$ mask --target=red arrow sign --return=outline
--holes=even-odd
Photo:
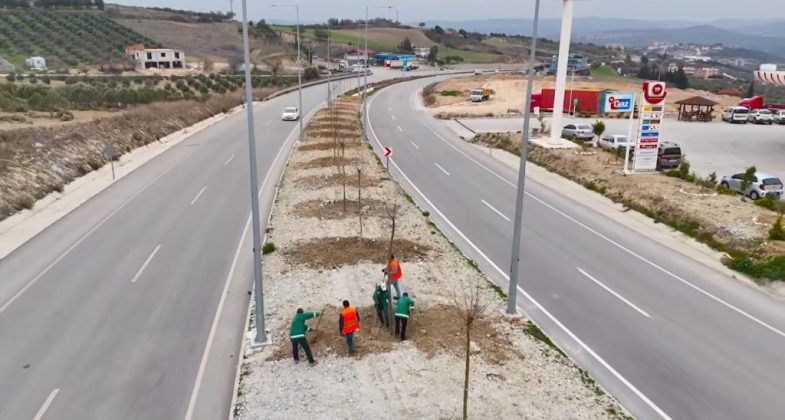
[[[385,147],[384,150],[384,156],[386,157],[390,157],[392,154],[392,149],[389,147]]]

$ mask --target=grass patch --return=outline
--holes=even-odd
[[[440,95],[443,96],[454,97],[458,97],[463,95],[463,92],[459,90],[445,90],[440,92]]]
[[[567,354],[552,342],[552,341],[537,325],[530,321],[524,328],[524,332],[528,335],[540,341],[564,357],[568,358]]]
[[[262,249],[262,253],[263,255],[267,255],[272,253],[277,249],[274,243],[272,242],[267,242],[263,245]]]
[[[732,254],[732,257],[726,261],[726,265],[730,268],[734,270],[745,274],[756,279],[767,279],[772,280],[785,281],[785,256],[755,257],[752,253],[737,252]]]
[[[612,77],[618,76],[618,74],[612,67],[608,66],[598,66],[600,67],[590,69],[593,76],[597,76]]]

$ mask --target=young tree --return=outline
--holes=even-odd
[[[596,122],[592,124],[592,130],[593,134],[597,137],[597,141],[599,141],[600,137],[605,133],[606,127],[603,121],[599,120],[596,121]]]
[[[434,25],[433,31],[437,34],[442,35],[440,34],[444,34],[445,31],[444,30],[441,26],[437,25],[435,27]]]
[[[468,420],[468,405],[470,370],[471,346],[471,334],[472,328],[475,322],[482,317],[487,308],[489,303],[483,297],[481,293],[482,289],[481,277],[474,275],[472,279],[459,279],[459,285],[453,289],[453,302],[454,308],[464,324],[465,328],[464,358],[465,356],[464,376],[463,399],[463,419]]]
[[[357,172],[358,200],[357,208],[358,212],[359,226],[359,236],[362,241],[363,237],[363,230],[362,207],[362,178],[363,166],[359,165],[355,167]]]
[[[409,53],[413,52],[413,46],[410,39],[406,36],[403,41],[398,45],[398,49],[403,53]]]
[[[742,194],[746,194],[746,190],[752,185],[755,174],[757,170],[754,165],[747,168],[741,177],[741,184]]]
[[[432,47],[431,45],[427,58],[430,65],[432,65],[437,62],[438,56],[438,47],[437,45],[433,45]]]
[[[675,83],[677,88],[681,89],[685,89],[689,88],[689,80],[682,66],[680,65],[675,75]]]

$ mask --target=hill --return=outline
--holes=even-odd
[[[62,69],[89,64],[95,65],[118,64],[124,63],[126,59],[124,47],[136,43],[142,43],[154,47],[161,46],[158,42],[107,18],[101,11],[52,10],[10,10],[0,11],[0,55],[18,67],[23,68],[24,59],[31,56],[45,56],[49,68]]]

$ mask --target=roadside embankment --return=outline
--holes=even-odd
[[[235,416],[240,419],[339,418],[460,418],[462,410],[466,347],[471,357],[468,403],[470,418],[579,418],[583,419],[626,418],[624,410],[598,387],[586,373],[561,354],[533,324],[523,318],[507,316],[497,288],[445,238],[387,174],[375,154],[362,139],[359,122],[359,100],[345,96],[331,108],[318,112],[306,131],[306,140],[295,148],[283,176],[267,235],[272,251],[264,257],[266,326],[271,332],[272,344],[255,351],[247,350],[242,363]],[[409,322],[407,340],[401,341],[378,323],[372,301],[373,290],[380,281],[390,248],[402,264],[402,287],[417,302]],[[318,365],[309,366],[301,350],[299,365],[292,362],[289,327],[297,308],[321,313],[308,324],[319,331],[306,333]],[[339,308],[344,299],[359,309],[362,329],[354,335],[355,357],[348,357],[345,341],[338,331]],[[483,308],[473,320],[468,342],[464,317],[467,306]]]

